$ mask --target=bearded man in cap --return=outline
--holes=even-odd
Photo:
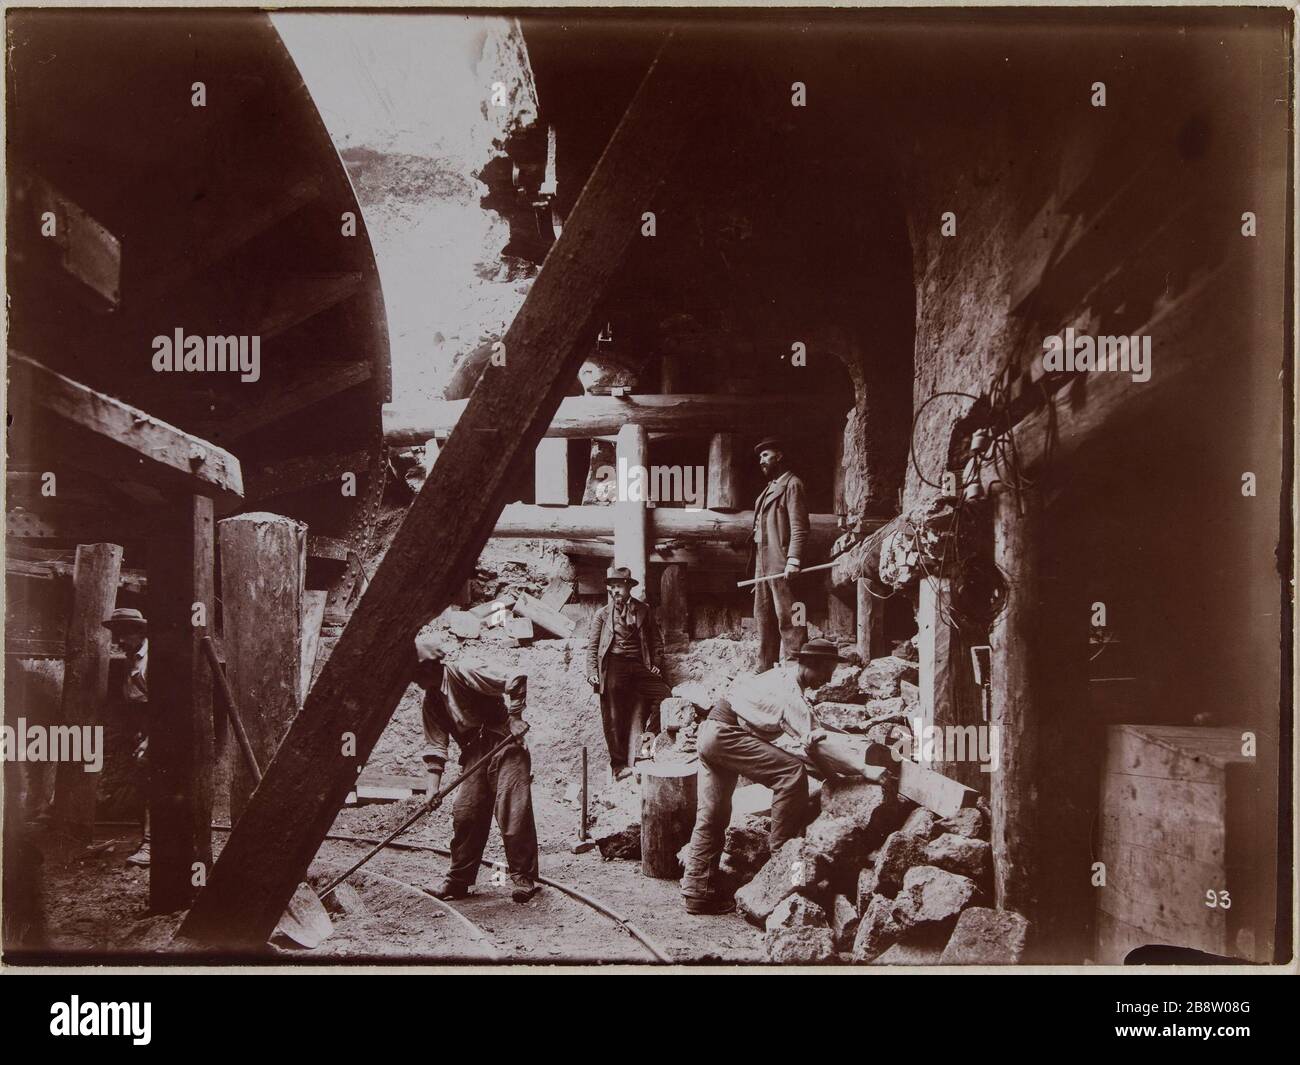
[[[438,899],[467,898],[477,876],[494,816],[501,834],[515,902],[525,903],[539,891],[538,844],[531,798],[531,761],[522,738],[528,676],[464,660],[447,662],[448,645],[436,636],[422,634],[415,639],[417,662],[415,681],[426,691],[422,711],[425,740],[424,758],[428,797],[438,792],[449,751],[449,741],[454,738],[459,748],[462,773],[482,758],[505,736],[520,737],[493,754],[490,763],[459,786],[454,803],[450,869],[444,881],[431,890]]]
[[[760,673],[771,668],[777,660],[790,660],[807,639],[807,627],[793,625],[792,618],[794,595],[788,580],[800,571],[809,545],[809,522],[804,483],[788,468],[786,444],[778,437],[767,437],[754,448],[761,469],[768,482],[757,499],[754,508],[752,555],[754,578],[775,578],[760,581],[754,586],[754,618],[759,644],[754,670]]]
[[[818,638],[802,646],[795,662],[786,662],[763,672],[739,677],[700,725],[697,746],[700,765],[697,781],[697,815],[680,886],[686,910],[693,914],[727,913],[733,905],[718,889],[719,865],[732,812],[732,797],[739,775],[773,790],[769,847],[773,856],[785,843],[803,833],[807,819],[809,795],[807,769],[817,744],[826,737],[803,690],[818,688],[830,679],[840,658],[835,644]]]
[[[148,634],[147,620],[139,610],[132,608],[116,608],[103,624],[110,632],[115,643],[122,648],[125,655],[125,666],[120,689],[112,694],[125,706],[130,733],[136,737],[135,760],[142,778],[142,791],[145,795],[141,847],[125,861],[129,864],[147,867],[150,863],[150,832],[148,772],[149,721],[148,716]]]
[[[627,567],[613,567],[607,573],[608,603],[593,616],[589,631],[585,679],[600,696],[602,720],[610,761],[611,778],[618,779],[629,775],[646,737],[659,732],[659,704],[672,693],[662,677],[660,634],[648,604],[631,596],[631,589],[638,584]],[[643,726],[635,737],[630,736],[635,722],[639,720]]]

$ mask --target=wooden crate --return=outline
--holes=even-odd
[[[1110,727],[1101,790],[1100,861],[1105,862],[1106,884],[1098,889],[1096,961],[1103,964],[1122,964],[1129,951],[1144,945],[1178,946],[1254,961],[1271,961],[1273,932],[1273,876],[1277,838],[1265,789],[1269,786],[1252,757],[1242,754],[1244,729],[1117,725]],[[1219,892],[1226,892],[1230,905],[1225,909]],[[1215,893],[1215,905],[1208,904],[1210,891]]]

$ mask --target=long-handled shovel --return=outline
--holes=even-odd
[[[480,759],[459,775],[457,779],[430,797],[405,821],[369,851],[345,872],[330,883],[320,895],[321,900],[326,897],[402,833],[419,820],[440,806],[446,797],[470,777],[489,764],[492,758],[504,747],[522,737],[529,730],[526,723],[522,732],[505,736]]]
[[[327,911],[314,891],[306,883],[300,883],[276,927],[276,931],[302,946],[312,950],[332,934],[333,926]],[[260,784],[262,775],[227,679],[222,668],[211,636],[203,636],[201,643],[210,666],[218,693],[229,720],[236,739],[256,784]]]

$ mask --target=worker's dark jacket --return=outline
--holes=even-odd
[[[755,503],[750,563],[757,577],[782,572],[789,560],[803,566],[808,560],[809,521],[803,481],[788,470],[766,486]]]
[[[597,675],[599,679],[599,690],[603,694],[605,689],[607,657],[614,641],[614,625],[609,613],[613,607],[612,601],[595,613],[590,624],[587,653],[587,676]],[[661,650],[660,635],[652,612],[648,605],[640,600],[634,598],[628,601],[637,621],[641,661],[648,670],[658,664]]]

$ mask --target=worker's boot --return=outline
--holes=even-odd
[[[541,886],[526,876],[512,876],[513,884],[511,895],[514,902],[522,904],[527,902],[541,891]]]
[[[687,913],[693,915],[718,915],[730,913],[735,910],[734,900],[718,895],[712,895],[701,897],[684,896],[684,902]]]
[[[141,845],[137,851],[125,860],[127,864],[143,867],[149,867],[151,860],[150,851],[150,842],[147,836],[142,841]]]
[[[430,893],[436,898],[443,900],[463,899],[469,897],[471,893],[467,886],[454,884],[445,879],[430,889]]]

